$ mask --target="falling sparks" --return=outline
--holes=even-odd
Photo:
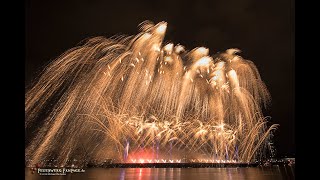
[[[201,46],[188,52],[182,45],[162,44],[167,26],[167,22],[161,22],[155,25],[151,24],[145,24],[145,30],[140,35],[130,38],[116,39],[93,38],[77,49],[68,52],[50,64],[39,80],[26,94],[26,129],[34,139],[26,146],[26,155],[35,161],[48,157],[55,156],[59,164],[65,165],[67,159],[89,152],[87,159],[116,159],[121,162],[147,163],[154,162],[172,163],[181,162],[183,155],[191,155],[195,162],[249,162],[262,155],[266,148],[270,133],[278,125],[266,126],[266,119],[262,113],[262,105],[266,107],[269,101],[269,94],[256,68],[251,61],[246,60],[237,54],[240,49],[230,49],[214,58],[208,55],[209,49]],[[46,111],[48,100],[55,104],[48,116],[41,120],[39,115]],[[37,120],[45,122],[37,134],[32,130],[36,125]],[[145,156],[149,149],[151,155],[145,158],[138,154],[134,159],[133,154],[143,151]],[[204,155],[211,158],[195,158]],[[170,157],[174,158],[158,158],[157,156]]]
[[[156,52],[160,52],[161,51],[160,47],[156,44],[155,43],[152,47],[152,49],[156,51]],[[158,61],[158,58],[157,59]]]

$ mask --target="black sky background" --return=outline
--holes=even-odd
[[[92,0],[78,1],[74,0],[66,1],[46,1],[28,0],[26,4],[25,34],[26,39],[25,80],[25,85],[29,86],[33,79],[40,73],[44,66],[68,49],[77,45],[81,40],[91,37],[102,35],[108,37],[118,34],[134,35],[138,33],[138,24],[145,20],[150,20],[156,23],[162,21],[169,22],[165,39],[176,44],[180,43],[190,50],[198,46],[205,46],[210,48],[210,55],[231,48],[238,48],[242,50],[241,56],[254,62],[258,69],[272,96],[272,103],[264,116],[271,116],[271,122],[281,124],[274,137],[278,156],[295,155],[295,79],[294,65],[295,61],[294,42],[294,0],[270,0],[266,1],[246,0],[237,1],[223,0],[217,1],[213,0],[201,1],[166,0],[158,1],[120,1]]]

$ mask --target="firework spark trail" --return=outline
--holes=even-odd
[[[182,45],[162,44],[168,23],[162,22],[155,25],[150,22],[145,22],[140,25],[141,32],[135,36],[121,36],[108,39],[101,37],[91,38],[80,45],[67,51],[46,67],[36,84],[27,91],[25,104],[26,120],[25,127],[32,140],[26,144],[26,156],[35,162],[50,158],[56,158],[59,165],[65,165],[68,159],[87,155],[86,159],[99,160],[110,158],[114,158],[120,161],[125,161],[138,151],[152,149],[153,158],[160,148],[161,157],[189,155],[193,158],[204,154],[218,160],[230,160],[236,157],[238,161],[249,162],[258,156],[258,152],[262,152],[266,145],[271,130],[275,129],[277,124],[267,128],[265,119],[262,113],[261,106],[266,107],[270,100],[270,96],[254,64],[238,55],[239,49],[230,49],[213,57],[209,57],[209,48],[199,47],[187,52]]]

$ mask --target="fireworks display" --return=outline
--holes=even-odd
[[[35,84],[26,92],[25,111],[26,115],[25,128],[29,139],[26,143],[26,156],[36,162],[45,159],[55,158],[60,165],[66,164],[68,159],[79,159],[94,160],[115,159],[119,162],[134,162],[138,159],[148,159],[151,163],[166,159],[199,159],[204,158],[208,161],[223,162],[251,162],[265,153],[271,130],[275,129],[277,125],[267,126],[267,120],[262,113],[262,108],[267,106],[270,100],[270,96],[253,62],[244,59],[237,54],[241,51],[237,49],[229,49],[224,52],[209,56],[209,48],[199,47],[188,51],[182,45],[163,42],[167,26],[166,21],[156,24],[146,21],[140,25],[141,32],[135,36],[116,36],[111,38],[99,37],[88,39],[80,45],[67,51],[47,66]]]

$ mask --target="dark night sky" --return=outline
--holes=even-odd
[[[236,47],[242,50],[241,56],[254,62],[258,68],[263,79],[271,93],[272,103],[269,110],[264,114],[272,117],[271,122],[281,124],[275,135],[275,142],[279,156],[295,154],[295,119],[294,64],[295,60],[294,51],[294,0],[275,0],[261,1],[247,0],[235,1],[225,0],[217,1],[211,0],[203,1],[163,0],[159,2],[153,1],[147,1],[143,2],[116,0],[111,3],[105,0],[65,1],[44,1],[28,0],[26,4],[26,45],[25,78],[26,85],[29,85],[46,64],[68,49],[72,48],[85,38],[103,35],[107,37],[118,34],[134,35],[138,33],[138,24],[145,20],[150,20],[156,23],[162,21],[169,22],[165,40],[184,45],[189,50],[197,46],[205,46],[210,48],[210,54]]]

